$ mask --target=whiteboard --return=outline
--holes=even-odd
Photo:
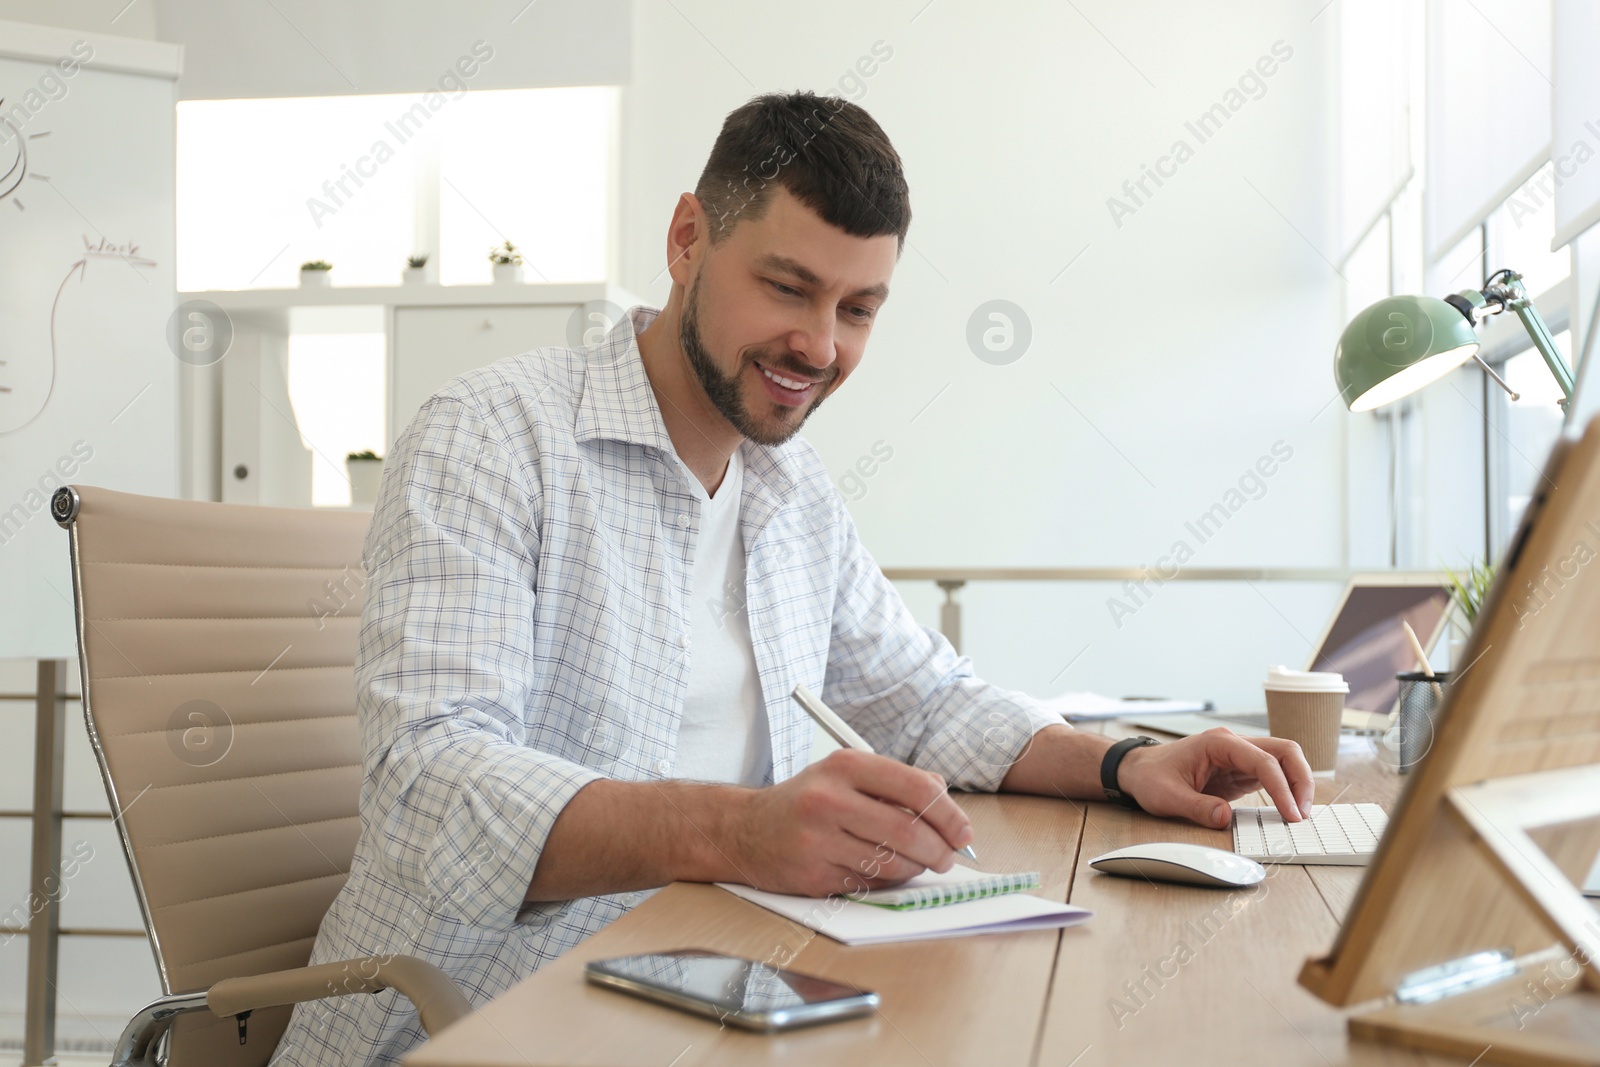
[[[177,360],[166,344],[167,319],[174,309],[174,82],[171,76],[105,68],[116,43],[76,33],[0,22],[0,362],[0,657],[73,657],[75,648],[67,535],[49,515],[49,496],[63,482],[87,484],[172,497],[177,483]],[[18,55],[20,38],[38,57]]]

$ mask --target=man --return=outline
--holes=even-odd
[[[365,752],[361,836],[348,883],[323,922],[312,962],[386,953],[414,953],[443,967],[479,1006],[671,880],[731,881],[811,896],[898,883],[926,869],[945,871],[973,831],[946,786],[1099,799],[1108,738],[1076,732],[1025,696],[981,683],[939,634],[919,627],[865,549],[821,462],[795,431],[858,367],[902,248],[911,212],[900,160],[879,126],[857,105],[802,93],[760,97],[729,115],[694,193],[681,196],[666,234],[671,293],[664,309],[636,308],[596,347],[540,350],[458,378],[425,405],[395,446],[367,543],[370,577],[356,674]],[[1217,732],[1122,753],[1116,787],[1150,812],[1226,826],[1229,799],[1263,786],[1289,820],[1309,812],[1313,778],[1295,744]],[[391,993],[301,1006],[282,1045],[285,1064],[391,1062],[422,1037],[410,1006]],[[840,751],[811,763],[812,724],[789,697],[797,682],[813,688],[881,754]]]

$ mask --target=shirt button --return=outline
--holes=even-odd
[[[665,759],[660,759],[655,763],[655,768],[658,773],[665,775],[671,771],[671,762]]]
[[[680,514],[677,518],[677,525],[682,529],[687,529],[690,525],[690,518],[685,514]]]
[[[691,642],[691,638],[689,634],[685,633],[680,635],[679,640],[680,647],[684,649],[689,649]]]

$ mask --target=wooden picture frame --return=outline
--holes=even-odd
[[[1558,440],[1499,572],[1436,721],[1434,743],[1399,798],[1388,828],[1329,955],[1306,961],[1299,982],[1326,1002],[1341,1006],[1386,1001],[1349,1020],[1350,1035],[1505,1064],[1600,1064],[1600,917],[1578,888],[1600,848],[1600,421],[1598,416],[1579,439]],[[1427,1004],[1396,996],[1407,976],[1488,950],[1507,950],[1514,964],[1488,968],[1497,979]]]

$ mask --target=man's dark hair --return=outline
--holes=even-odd
[[[821,97],[811,92],[759,95],[727,116],[694,192],[709,217],[712,244],[722,242],[741,219],[760,219],[768,206],[775,186],[781,186],[830,224],[854,236],[867,237],[894,234],[902,249],[911,218],[909,193],[898,154],[877,122],[862,107],[836,96]]]

